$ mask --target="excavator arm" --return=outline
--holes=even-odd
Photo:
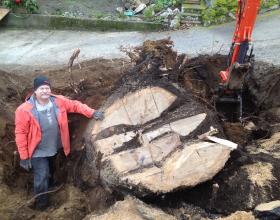
[[[235,118],[238,118],[242,123],[243,111],[243,101],[242,97],[243,83],[245,75],[249,72],[252,65],[253,47],[251,38],[255,23],[256,19],[260,6],[260,0],[238,0],[238,7],[236,13],[236,23],[231,47],[228,58],[228,66],[226,70],[220,72],[220,77],[221,79],[219,88],[217,94],[215,104],[218,111],[225,113],[226,117],[231,121],[235,121]]]
[[[230,80],[235,79],[235,84],[241,84],[242,78],[233,76],[234,69],[242,68],[243,67],[245,68],[250,66],[250,60],[252,56],[253,49],[251,37],[256,19],[259,10],[260,4],[260,0],[238,0],[238,7],[236,13],[236,22],[234,34],[233,36],[231,49],[229,55],[228,66],[227,70],[220,72],[221,82],[224,86],[230,85]]]

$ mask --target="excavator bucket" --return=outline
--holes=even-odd
[[[217,93],[215,97],[215,107],[218,112],[223,116],[223,118],[230,122],[242,122],[243,109],[242,96],[242,90],[225,90],[222,86]]]
[[[237,118],[242,122],[243,107],[242,98],[242,94],[244,79],[247,73],[251,70],[252,58],[254,57],[253,52],[253,48],[251,36],[254,28],[254,26],[261,2],[260,0],[238,0],[238,5],[236,13],[236,24],[231,47],[228,58],[228,68],[224,71],[220,71],[221,83],[216,96],[215,103],[216,108],[219,112],[224,113],[229,121],[236,121]]]
[[[230,71],[229,77],[227,81],[218,88],[217,94],[215,100],[215,104],[216,110],[222,114],[229,121],[234,122],[238,121],[242,122],[243,110],[242,94],[244,81],[245,76],[248,74],[251,69],[252,64],[250,63],[241,64],[236,63],[232,67],[229,71]]]

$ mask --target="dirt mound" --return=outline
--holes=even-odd
[[[279,164],[280,155],[279,140],[279,126],[275,123],[279,122],[279,89],[278,82],[279,68],[261,63],[256,63],[252,76],[248,77],[248,95],[245,102],[245,124],[253,123],[250,129],[238,124],[228,123],[223,116],[216,121],[221,125],[221,130],[226,138],[239,144],[239,149],[231,153],[231,157],[221,172],[212,179],[191,189],[180,190],[164,195],[156,195],[140,198],[145,202],[181,219],[198,216],[206,219],[228,214],[241,210],[251,211],[257,204],[269,201],[280,197],[279,183],[280,179]],[[89,121],[77,115],[70,116],[70,125],[72,141],[72,151],[70,159],[60,158],[58,162],[60,172],[56,177],[65,184],[63,188],[51,196],[54,205],[42,213],[28,208],[26,201],[32,197],[32,178],[30,174],[23,171],[18,167],[17,159],[14,154],[16,147],[14,141],[14,110],[23,101],[26,94],[32,90],[32,78],[41,73],[34,73],[28,74],[28,78],[4,72],[0,72],[0,173],[0,213],[1,219],[10,219],[16,215],[17,219],[39,218],[62,219],[82,219],[87,213],[104,211],[117,200],[121,199],[123,195],[105,187],[101,181],[98,165],[93,170],[83,149],[86,143],[84,136]],[[192,94],[196,102],[219,115],[215,110],[212,100],[215,89],[219,82],[218,72],[226,67],[226,57],[217,55],[213,56],[201,56],[188,60],[186,55],[177,55],[171,48],[172,43],[167,39],[160,41],[148,41],[140,48],[135,49],[144,52],[139,54],[129,51],[135,62],[135,66],[122,60],[110,60],[98,59],[83,63],[81,71],[76,65],[71,74],[65,69],[48,72],[44,72],[51,80],[54,93],[61,94],[80,100],[95,108],[99,108],[120,85],[127,84],[130,91],[146,83],[150,78],[159,79],[158,83],[166,81],[178,84],[182,94]],[[237,213],[231,217],[243,215],[252,217],[250,213]],[[171,44],[169,48],[162,47],[163,43]],[[137,71],[138,75],[130,74]]]
[[[254,71],[246,79],[246,83],[248,88],[250,92],[251,99],[258,108],[255,108],[258,110],[257,114],[263,119],[264,125],[266,121],[267,122],[273,122],[273,124],[280,121],[280,68],[276,66],[266,64],[261,62],[254,65]]]
[[[238,210],[250,210],[260,202],[272,200],[279,196],[279,191],[277,185],[280,181],[280,177],[277,171],[279,162],[275,157],[279,152],[277,147],[278,142],[273,141],[269,138],[271,134],[279,131],[279,125],[277,128],[277,122],[280,118],[276,114],[277,120],[271,117],[262,118],[259,109],[269,109],[269,112],[275,109],[278,104],[278,80],[275,81],[271,78],[278,79],[279,68],[263,63],[256,63],[252,76],[247,76],[247,80],[248,90],[244,91],[245,124],[253,123],[256,126],[252,129],[248,129],[239,124],[233,124],[225,121],[223,124],[225,134],[227,138],[240,144],[240,148],[235,152],[232,153],[232,157],[221,172],[212,180],[204,184],[202,184],[190,190],[180,191],[177,193],[166,195],[163,200],[158,197],[147,198],[146,201],[158,205],[158,201],[162,201],[161,207],[171,203],[176,207],[180,206],[180,201],[186,201],[212,211],[224,214],[234,212]],[[176,64],[172,68],[166,71],[163,75],[170,80],[178,80],[181,86],[190,91],[209,107],[214,108],[212,98],[219,82],[218,75],[219,71],[226,68],[226,56],[214,55],[216,56],[202,56],[189,60],[181,65],[176,69]],[[140,55],[139,64],[146,62],[150,64],[150,73],[157,75],[164,59],[157,61],[160,56],[156,55],[153,51],[148,58]],[[213,186],[217,183],[219,186],[219,191],[213,195]],[[147,66],[144,65],[140,72],[147,72]],[[250,84],[253,77],[258,78],[257,82]],[[260,146],[259,139],[267,139],[260,142],[267,143]],[[260,102],[261,97],[266,97],[265,102]],[[271,146],[269,150],[263,149],[269,145]],[[146,49],[145,43],[142,49]],[[262,77],[266,80],[262,83]],[[276,135],[272,138],[276,141]],[[266,111],[261,113],[266,115]],[[152,60],[150,63],[146,60]],[[266,88],[270,85],[270,89]],[[263,176],[259,176],[262,172]],[[179,56],[176,59],[178,62]]]
[[[45,75],[49,77],[52,85],[53,92],[57,94],[61,94],[84,102],[90,106],[98,108],[113,88],[115,83],[122,75],[130,65],[125,60],[108,60],[98,59],[82,63],[82,70],[75,66],[71,76],[67,69],[62,69],[54,71],[39,73],[29,73],[26,77],[15,75],[1,71],[0,74],[0,100],[1,104],[0,125],[0,188],[1,192],[0,201],[1,201],[0,212],[1,219],[9,219],[13,218],[22,219],[36,218],[67,219],[81,219],[88,213],[96,209],[96,203],[99,210],[110,205],[114,199],[111,195],[99,187],[95,177],[93,176],[92,184],[88,184],[88,175],[85,175],[76,167],[81,165],[83,141],[82,135],[88,122],[89,121],[78,115],[70,115],[70,123],[72,143],[71,151],[73,151],[71,157],[67,159],[61,156],[57,158],[57,163],[56,179],[61,183],[70,183],[71,185],[64,187],[57,193],[50,195],[54,205],[43,213],[30,209],[27,202],[32,196],[32,175],[23,171],[19,168],[17,155],[14,153],[16,149],[14,138],[14,113],[17,106],[23,102],[25,98],[32,90],[32,79],[37,75]],[[73,188],[73,184],[82,188],[83,192],[77,188]],[[84,178],[83,185],[80,180],[79,174]],[[88,198],[85,194],[92,195]]]
[[[279,67],[277,67],[271,64],[271,65],[261,62],[257,63],[255,63],[254,67],[254,71],[249,75],[248,75],[246,79],[246,83],[249,89],[252,96],[252,99],[258,107],[262,110],[267,110],[271,108],[279,107],[280,105],[280,71]]]

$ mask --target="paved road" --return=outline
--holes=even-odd
[[[126,32],[116,32],[112,33],[100,32],[60,31],[32,30],[22,30],[0,29],[0,69],[16,72],[20,72],[22,70],[29,71],[49,69],[54,69],[66,65],[70,56],[75,48],[81,48],[80,60],[87,60],[100,57],[109,58],[125,57],[125,54],[119,51],[120,46],[132,46],[139,45],[147,39],[159,39],[170,36],[175,45],[175,49],[182,53],[186,53],[191,56],[195,56],[199,54],[212,54],[218,52],[225,54],[228,53],[234,27],[234,23],[230,23],[224,25],[207,28],[199,27],[188,30],[154,33]],[[280,10],[273,13],[259,16],[256,25],[253,36],[255,43],[255,51],[256,59],[280,65],[280,61],[279,57],[280,51]]]

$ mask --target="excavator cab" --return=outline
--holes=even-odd
[[[220,74],[221,81],[216,93],[215,104],[217,110],[225,115],[225,117],[231,121],[236,121],[236,119],[242,122],[243,112],[243,96],[243,87],[244,77],[249,73],[252,68],[253,64],[253,47],[251,37],[257,15],[260,5],[260,0],[238,0],[238,6],[236,14],[236,23],[231,48],[228,57],[228,67],[225,71],[221,71]]]

